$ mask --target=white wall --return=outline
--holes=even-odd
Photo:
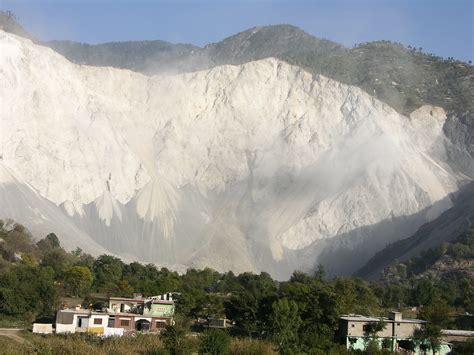
[[[45,334],[51,334],[53,333],[53,329],[52,324],[45,324],[37,323],[33,323],[33,328],[32,332],[34,333]]]
[[[57,323],[56,326],[56,332],[57,334],[64,333],[75,333],[76,328],[75,325],[76,324],[61,324]]]

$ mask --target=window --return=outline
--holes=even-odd
[[[128,319],[121,319],[120,322],[120,326],[129,326],[130,324],[130,320]]]
[[[397,326],[400,326],[400,323],[397,323]]]
[[[100,318],[94,318],[94,320],[93,324],[96,325],[101,325],[102,323],[102,319]]]
[[[351,327],[354,328],[355,326],[355,324],[351,324]]]
[[[166,322],[162,321],[156,321],[156,328],[161,329],[166,328]]]
[[[368,332],[370,329],[370,325],[368,324],[364,324],[363,326],[363,330],[364,332]]]
[[[88,327],[89,323],[89,318],[87,317],[81,317],[79,316],[77,320],[77,326],[80,328],[84,328]]]

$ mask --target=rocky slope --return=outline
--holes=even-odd
[[[435,219],[425,224],[418,229],[416,233],[409,237],[387,246],[370,259],[368,263],[356,273],[356,276],[367,278],[377,278],[381,276],[381,272],[390,265],[398,262],[402,263],[420,255],[425,250],[438,247],[445,243],[453,243],[461,236],[470,232],[474,225],[474,182],[471,182],[459,190],[452,198],[453,202],[453,206]],[[448,260],[440,260],[438,263],[432,266],[431,271],[461,267],[464,262],[451,262]]]
[[[355,87],[351,87],[272,58],[236,66],[226,65],[203,71],[173,75],[147,76],[125,70],[75,65],[53,51],[11,34],[0,32],[0,164],[4,172],[0,192],[0,218],[9,217],[22,222],[24,214],[28,212],[27,226],[33,231],[46,229],[57,232],[65,245],[76,244],[87,251],[97,253],[104,249],[127,258],[170,265],[208,266],[221,270],[265,270],[280,278],[286,277],[295,269],[309,270],[322,261],[332,273],[350,273],[388,243],[410,233],[451,206],[449,195],[464,181],[472,179],[449,161],[448,151],[466,151],[460,138],[458,148],[445,134],[447,115],[442,108],[424,106],[407,117]],[[473,161],[465,157],[464,165],[471,169]],[[23,201],[32,201],[26,210]]]

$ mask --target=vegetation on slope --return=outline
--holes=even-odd
[[[32,38],[30,34],[19,24],[18,19],[15,14],[9,11],[0,10],[0,30],[18,35],[27,38]]]
[[[321,74],[344,83],[357,86],[404,114],[408,114],[423,104],[438,105],[459,115],[469,112],[474,112],[474,69],[470,64],[450,58],[446,59],[422,51],[422,49],[388,41],[361,43],[351,50],[331,41],[317,38],[308,34],[296,27],[288,25],[278,25],[250,29],[203,48],[182,47],[178,44],[166,48],[166,54],[150,53],[153,42],[125,42],[85,47],[81,44],[52,42],[46,44],[73,61],[95,65],[110,65],[150,73],[190,71],[205,69],[224,64],[240,64],[255,60],[271,57],[275,57],[301,67],[314,74]],[[120,52],[123,57],[119,63],[114,59]]]

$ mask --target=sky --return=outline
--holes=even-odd
[[[357,43],[383,39],[423,48],[425,52],[466,61],[473,60],[474,54],[473,32],[474,0],[312,0],[219,0],[167,0],[26,0],[0,0],[0,9],[13,11],[18,17],[21,24],[38,38],[43,40],[64,39],[90,43],[98,43],[114,41],[157,39],[173,42],[191,43],[200,46],[221,40],[228,36],[255,26],[285,23],[295,25],[315,36],[332,40],[350,47]]]

